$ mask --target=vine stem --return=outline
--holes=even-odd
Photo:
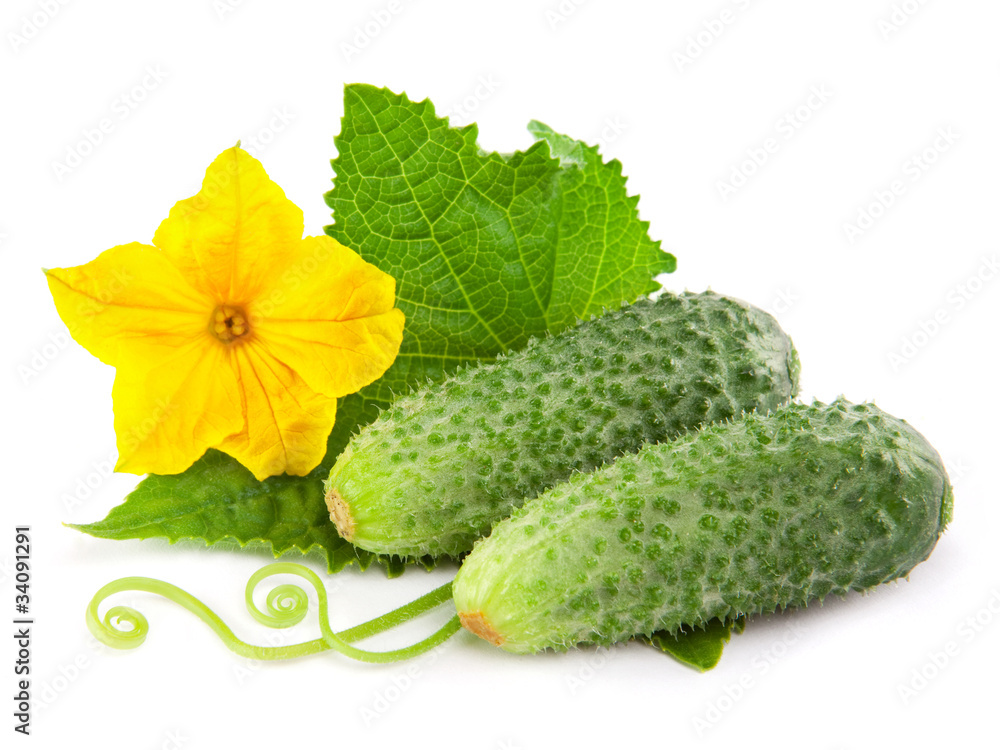
[[[271,590],[266,599],[266,612],[257,607],[252,596],[258,584],[266,578],[281,574],[298,576],[311,584],[318,597],[321,638],[294,645],[273,647],[253,645],[240,640],[220,617],[200,600],[178,587],[157,579],[142,577],[126,577],[110,582],[97,591],[86,609],[86,622],[92,634],[106,645],[119,649],[136,648],[144,642],[148,631],[148,622],[143,614],[130,607],[118,605],[109,608],[102,619],[99,615],[99,606],[108,597],[124,591],[143,591],[164,597],[187,609],[208,625],[231,651],[242,656],[259,660],[291,659],[331,649],[356,660],[375,663],[388,663],[415,657],[443,643],[460,628],[458,616],[454,616],[435,633],[409,647],[382,652],[359,649],[350,645],[396,627],[450,600],[452,583],[446,584],[393,611],[346,630],[335,633],[330,627],[327,592],[320,578],[310,569],[300,564],[279,562],[265,566],[251,576],[246,587],[245,598],[248,611],[259,622],[271,628],[286,628],[300,623],[308,611],[308,596],[299,585],[282,583]]]

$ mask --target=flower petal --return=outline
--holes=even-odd
[[[117,366],[133,361],[147,364],[173,355],[178,347],[194,340],[208,339],[208,321],[213,309],[213,301],[191,287],[173,264],[157,248],[137,243],[110,248],[85,265],[46,270],[48,284],[59,314],[75,340],[105,363]]]
[[[239,371],[244,399],[245,423],[241,431],[226,438],[214,446],[232,456],[249,469],[259,481],[283,472],[295,475],[305,475],[319,464],[326,452],[327,440],[335,422],[336,399],[317,394],[292,370],[258,346],[258,340],[232,348]]]
[[[304,476],[322,461],[336,414],[336,398],[356,391],[381,376],[398,354],[405,316],[394,306],[395,280],[329,237],[302,238],[302,213],[267,176],[258,161],[236,147],[221,154],[208,169],[200,193],[175,205],[154,236],[155,248],[135,243],[110,249],[86,266],[48,271],[48,282],[58,309],[74,337],[99,358],[117,368],[113,397],[120,458],[117,469],[138,473],[170,474],[183,471],[211,446],[230,453],[261,479],[284,472]]]
[[[331,237],[306,237],[299,245],[298,258],[248,309],[252,325],[264,348],[275,358],[294,370],[315,391],[329,397],[340,397],[356,391],[380,377],[397,357],[402,338],[404,314],[394,307],[395,280]]]
[[[173,349],[173,356],[151,367],[144,367],[137,361],[118,368],[113,389],[115,425],[119,455],[117,470],[133,473],[173,474],[184,471],[210,447],[244,427],[244,414],[239,381],[232,349],[206,334],[204,339],[190,341]]]
[[[177,203],[157,230],[152,242],[169,256],[185,276],[199,289],[212,296],[216,303],[244,304],[255,298],[270,276],[287,263],[286,255],[293,252],[303,233],[303,212],[287,198],[279,186],[269,179],[260,162],[238,147],[223,151],[208,168],[201,190],[195,196]]]

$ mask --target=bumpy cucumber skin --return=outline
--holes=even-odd
[[[352,440],[333,468],[327,484],[349,508],[354,526],[348,540],[369,551],[403,556],[456,555],[469,551],[474,542],[524,501],[578,471],[588,471],[621,454],[638,450],[644,442],[668,439],[706,422],[727,419],[752,409],[771,410],[789,401],[797,393],[798,359],[791,341],[770,315],[741,301],[710,293],[662,296],[654,302],[645,299],[529,345],[526,349],[486,365],[464,369],[442,384],[404,395]]]
[[[749,414],[739,421],[712,425],[668,443],[650,445],[588,475],[577,475],[536,498],[495,527],[465,560],[454,582],[454,599],[459,612],[489,626],[487,638],[511,652],[524,653],[550,648],[562,650],[582,642],[609,644],[658,631],[701,626],[711,619],[767,612],[854,589],[863,590],[906,575],[930,554],[951,515],[951,488],[940,456],[914,428],[869,404],[853,405],[841,399],[828,406],[793,404],[770,415]]]

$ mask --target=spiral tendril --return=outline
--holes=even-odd
[[[240,640],[220,617],[196,597],[173,585],[156,579],[141,577],[127,577],[110,582],[96,593],[87,607],[86,620],[89,630],[100,642],[117,649],[133,649],[144,643],[148,630],[148,620],[139,612],[127,606],[111,606],[101,619],[98,608],[105,599],[123,591],[143,591],[164,597],[187,609],[208,625],[231,651],[245,657],[261,660],[291,659],[331,649],[351,658],[366,662],[385,663],[408,659],[423,653],[446,641],[460,627],[457,615],[430,636],[408,647],[385,652],[367,651],[350,645],[396,627],[452,599],[450,582],[395,610],[349,629],[335,633],[329,623],[327,592],[321,580],[312,570],[299,564],[279,562],[264,566],[249,578],[245,592],[246,607],[251,616],[260,623],[270,628],[288,628],[301,622],[308,612],[308,596],[303,588],[294,584],[279,584],[267,593],[264,611],[253,601],[255,588],[266,578],[281,574],[298,576],[311,584],[317,595],[321,638],[288,646],[257,646]]]

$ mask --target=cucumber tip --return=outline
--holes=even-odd
[[[502,646],[505,641],[504,637],[494,629],[487,618],[480,610],[473,612],[460,612],[459,617],[462,627],[483,639],[496,646]]]
[[[350,543],[354,539],[355,523],[349,507],[335,487],[331,486],[325,494],[325,501],[332,521],[341,537]]]

